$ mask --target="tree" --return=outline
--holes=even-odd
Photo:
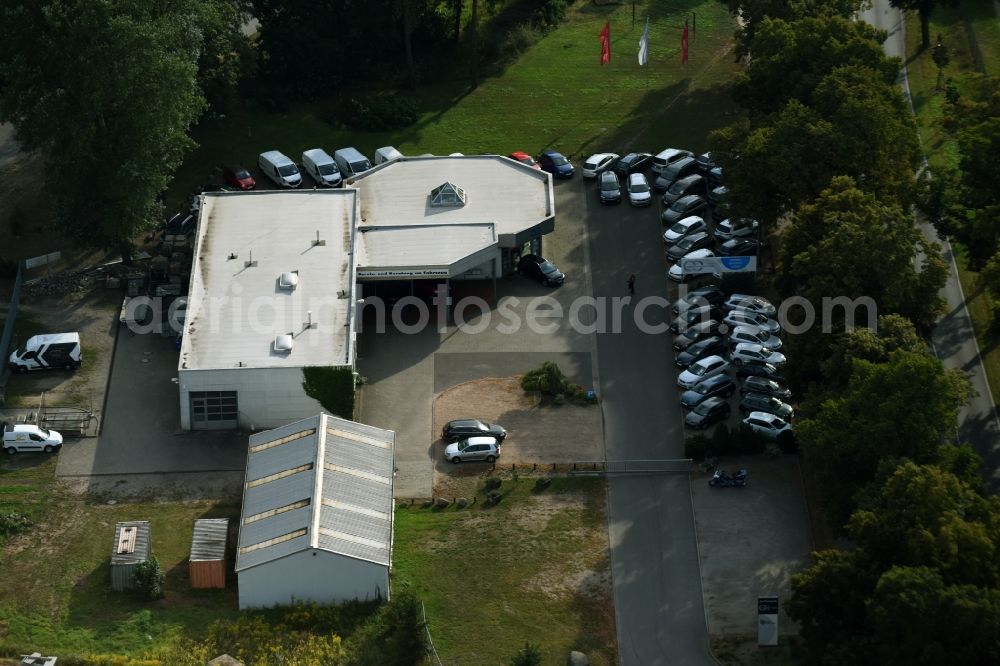
[[[47,156],[47,185],[66,231],[91,244],[120,248],[124,260],[130,260],[131,238],[160,215],[157,200],[186,151],[195,145],[185,133],[206,105],[198,83],[198,64],[206,35],[199,18],[206,12],[197,0],[181,0],[165,5],[126,0],[53,0],[0,9],[0,62],[5,90],[0,103],[0,119],[14,123],[20,140],[28,150],[44,149]]]
[[[821,358],[822,375],[825,379],[823,388],[827,394],[836,394],[848,385],[855,360],[863,360],[872,363],[885,363],[893,351],[903,350],[915,353],[927,353],[928,349],[925,341],[920,338],[911,321],[898,314],[884,314],[878,316],[876,328],[860,327],[836,336],[827,336],[831,343],[827,352]]]
[[[944,6],[953,7],[958,4],[958,0],[889,0],[892,7],[899,8],[905,11],[918,11],[921,27],[921,51],[930,47],[930,41],[929,22],[931,14],[935,6]]]
[[[932,52],[932,58],[938,70],[938,74],[935,89],[940,91],[943,78],[943,72],[950,62],[950,53],[948,48],[943,42],[941,35],[939,34],[935,45]]]
[[[823,402],[815,418],[802,420],[797,427],[797,436],[805,456],[815,473],[831,525],[838,528],[843,525],[856,507],[860,495],[868,485],[879,480],[880,474],[890,473],[898,462],[907,459],[920,464],[940,461],[942,444],[954,432],[958,410],[968,399],[970,390],[967,379],[958,371],[944,369],[939,360],[926,354],[896,350],[885,363],[876,364],[856,359],[850,381],[841,395]]]
[[[736,32],[737,56],[741,58],[750,55],[756,31],[761,22],[766,18],[778,19],[792,21],[812,16],[827,15],[850,17],[860,9],[863,0],[720,0],[729,10],[731,14],[739,19],[739,28]]]

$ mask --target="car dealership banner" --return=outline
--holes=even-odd
[[[771,597],[758,597],[758,646],[773,646],[778,645],[778,624],[779,598],[775,596]]]
[[[703,274],[707,273],[724,274],[730,272],[755,272],[757,260],[756,256],[740,256],[738,257],[708,257],[696,259],[682,259],[679,263],[685,274]]]

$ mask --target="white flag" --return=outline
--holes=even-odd
[[[649,27],[649,18],[647,17],[645,28],[639,43],[638,62],[640,66],[647,64],[648,60],[648,49]]]

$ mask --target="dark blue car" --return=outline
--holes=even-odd
[[[735,392],[736,384],[728,374],[723,373],[706,379],[700,382],[693,388],[684,392],[681,396],[680,401],[683,408],[693,409],[706,400],[713,397],[727,398]]]
[[[574,174],[574,168],[567,158],[557,151],[551,150],[546,150],[540,155],[539,163],[542,169],[560,178],[571,178]]]

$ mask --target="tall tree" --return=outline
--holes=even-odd
[[[198,0],[178,0],[168,3],[146,3],[135,0],[52,0],[37,3],[0,6],[0,64],[5,92],[0,100],[0,119],[14,123],[24,147],[47,152],[47,184],[66,230],[91,243],[119,248],[128,261],[131,237],[159,216],[157,200],[186,151],[194,145],[186,133],[206,104],[198,83],[198,63],[206,47],[203,19],[210,12]]]
[[[890,0],[890,5],[907,11],[918,11],[921,27],[921,51],[930,47],[930,34],[929,23],[931,14],[936,6],[946,6],[953,7],[958,4],[958,0]]]
[[[727,6],[732,15],[738,19],[739,27],[736,33],[737,51],[738,56],[742,57],[750,54],[757,28],[765,18],[770,18],[791,21],[813,16],[828,15],[850,17],[860,9],[864,0],[718,0]]]

